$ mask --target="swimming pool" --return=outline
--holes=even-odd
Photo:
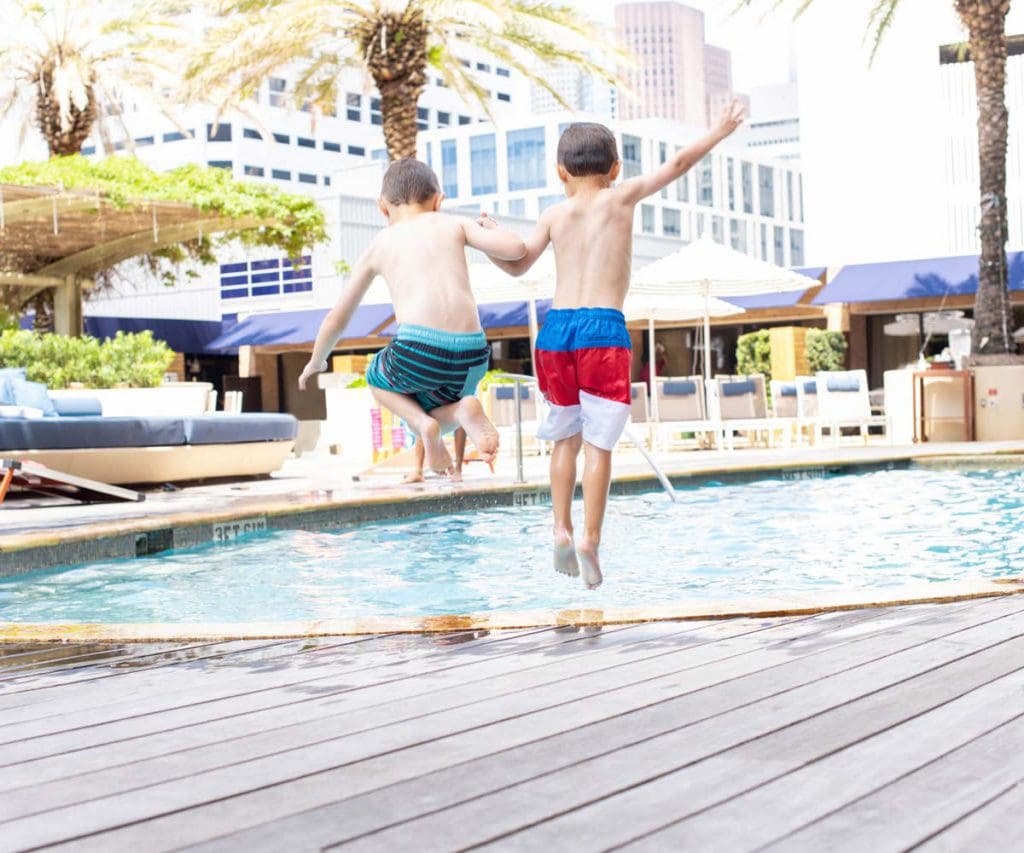
[[[415,616],[580,607],[626,607],[691,599],[737,599],[838,587],[889,587],[911,582],[1020,575],[1024,557],[1024,466],[981,463],[964,467],[912,466],[906,469],[803,479],[770,478],[736,485],[708,484],[681,490],[678,504],[660,492],[611,498],[602,553],[606,583],[594,593],[550,570],[550,510],[548,506],[490,509],[327,531],[288,531],[256,535],[227,546],[210,545],[141,559],[98,562],[67,569],[35,572],[0,581],[0,622],[174,623],[280,621],[395,615]]]

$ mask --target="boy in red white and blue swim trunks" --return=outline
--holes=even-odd
[[[568,198],[544,211],[533,234],[526,240],[527,254],[518,261],[491,260],[512,275],[524,274],[551,243],[555,255],[557,279],[554,301],[535,346],[538,383],[550,406],[538,435],[554,442],[551,460],[551,485],[554,522],[554,564],[557,571],[582,578],[591,590],[602,583],[599,548],[611,476],[611,452],[628,421],[630,406],[630,340],[621,311],[630,281],[635,205],[679,178],[741,124],[744,110],[734,100],[708,135],[679,150],[655,171],[616,183],[621,166],[613,133],[600,124],[572,123],[562,135],[558,147],[558,171]],[[576,483],[576,464],[581,447],[586,455],[583,479],[584,532],[576,542],[571,510]],[[493,228],[493,220],[483,215],[479,223]]]

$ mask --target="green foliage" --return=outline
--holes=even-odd
[[[487,371],[481,380],[478,386],[478,393],[483,394],[490,385],[505,384],[514,384],[514,380],[505,378],[501,375],[507,371],[501,370],[496,370],[492,369]]]
[[[738,336],[736,349],[737,371],[741,375],[764,374],[766,383],[770,382],[771,376],[770,341],[770,334],[768,328]]]
[[[259,227],[219,234],[217,240],[222,243],[237,239],[248,245],[280,248],[293,258],[301,255],[304,249],[326,239],[324,214],[314,200],[304,196],[289,194],[267,184],[234,180],[228,170],[190,164],[165,172],[156,172],[136,158],[119,156],[96,161],[75,155],[0,168],[0,183],[27,185],[61,186],[65,189],[95,191],[108,203],[122,208],[141,200],[167,201],[188,204],[212,216],[236,219],[260,219],[263,223]]]
[[[806,340],[806,350],[810,372],[838,370],[844,369],[847,346],[846,338],[841,332],[818,329],[809,329]]]
[[[18,316],[0,301],[0,332],[8,330],[17,330],[19,326]]]
[[[119,331],[114,338],[103,341],[92,337],[69,337],[53,334],[41,335],[32,331],[8,330],[0,333],[0,367],[26,367],[28,380],[45,383],[50,389],[61,389],[78,382],[90,388],[108,388],[123,384],[133,387],[154,387],[159,385],[173,358],[173,353],[163,341],[155,340],[150,331],[127,334]]]

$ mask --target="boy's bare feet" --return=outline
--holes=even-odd
[[[420,483],[424,482],[424,476],[421,470],[407,474],[403,478],[403,483],[410,484]]]
[[[476,446],[478,452],[483,461],[489,464],[493,462],[497,455],[499,439],[497,431],[484,412],[480,402],[476,397],[470,396],[462,399],[457,405],[455,412],[456,419]]]
[[[571,577],[578,577],[580,573],[575,546],[571,534],[567,531],[563,530],[555,532],[553,553],[554,559],[554,567],[556,571]]]
[[[593,590],[599,587],[603,581],[598,554],[598,543],[593,541],[584,540],[577,549],[580,565],[580,572],[587,589]]]
[[[438,474],[447,475],[453,469],[453,461],[443,439],[440,424],[433,418],[428,415],[424,415],[420,423],[418,432],[424,448],[426,466]]]

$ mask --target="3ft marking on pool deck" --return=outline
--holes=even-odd
[[[224,544],[243,536],[255,533],[267,531],[267,521],[265,515],[225,522],[213,523],[213,543],[218,544]]]

